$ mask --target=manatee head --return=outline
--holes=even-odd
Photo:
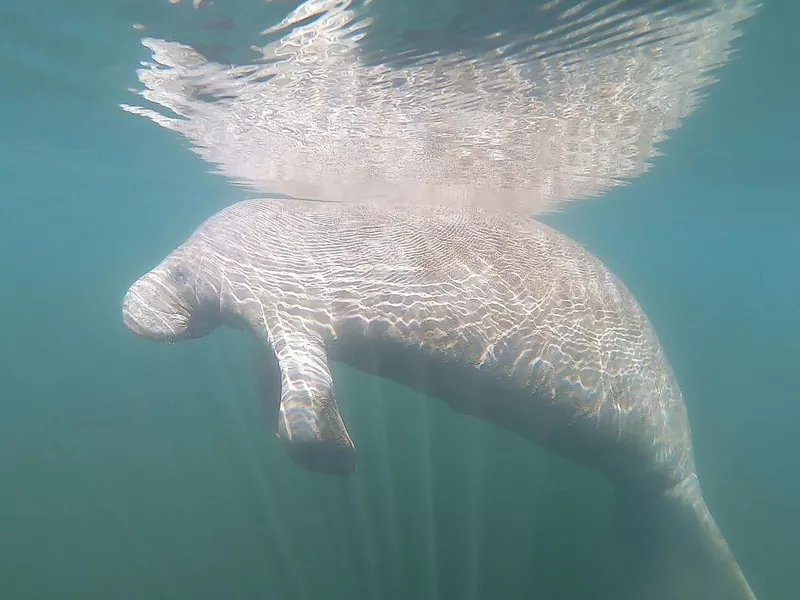
[[[127,328],[139,336],[159,341],[171,342],[201,337],[213,331],[220,323],[220,302],[219,293],[221,277],[214,266],[214,261],[199,247],[183,246],[169,256],[155,268],[142,276],[128,289],[123,302],[123,319]]]

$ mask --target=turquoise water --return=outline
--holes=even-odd
[[[175,136],[119,109],[137,84],[134,69],[147,55],[130,23],[137,17],[133,2],[96,3],[96,8],[5,2],[0,10],[0,275],[4,324],[0,356],[0,594],[5,598],[389,598],[617,598],[625,579],[614,558],[612,491],[601,478],[399,387],[339,367],[334,370],[343,412],[360,452],[357,476],[348,480],[322,479],[296,469],[265,427],[254,391],[247,340],[227,330],[195,343],[161,346],[134,338],[121,326],[120,303],[127,286],[217,208],[250,195],[217,176]],[[705,498],[760,600],[795,599],[800,539],[800,451],[795,433],[800,416],[796,383],[800,241],[798,79],[792,68],[800,48],[794,29],[800,10],[793,2],[767,1],[756,16],[743,24],[736,58],[721,71],[705,102],[663,145],[653,170],[626,186],[544,219],[587,246],[626,282],[653,321],[686,395]]]

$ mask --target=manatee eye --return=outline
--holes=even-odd
[[[185,284],[186,280],[186,274],[183,268],[179,267],[173,271],[173,278],[175,282],[179,285]]]

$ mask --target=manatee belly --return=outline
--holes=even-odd
[[[654,470],[654,458],[647,441],[630,430],[626,436],[618,436],[618,426],[607,413],[598,415],[584,409],[596,403],[588,394],[583,398],[565,398],[558,393],[560,382],[547,381],[546,385],[519,388],[514,380],[497,368],[481,367],[446,356],[386,339],[377,340],[363,337],[350,337],[330,344],[328,348],[329,359],[397,383],[445,402],[455,411],[475,417],[515,433],[566,459],[600,471],[614,480],[643,478]]]

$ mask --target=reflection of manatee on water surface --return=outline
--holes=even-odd
[[[235,52],[207,54],[187,33],[182,39],[142,38],[152,57],[137,70],[142,101],[121,106],[185,137],[191,148],[219,173],[256,193],[329,201],[482,206],[535,215],[559,209],[566,202],[595,197],[644,173],[658,154],[658,145],[694,111],[730,55],[742,21],[755,12],[754,0],[626,0],[622,1],[544,0],[358,2],[346,0],[315,0],[306,2],[260,4],[249,20],[263,19],[264,35],[247,38],[252,56],[232,66],[231,55],[249,56],[233,34],[219,39],[236,46]]]
[[[253,333],[262,345],[261,385],[279,395],[274,416],[277,433],[294,460],[310,470],[344,476],[355,468],[355,448],[335,402],[330,359],[422,390],[466,413],[518,433],[554,453],[604,473],[617,486],[619,520],[638,600],[755,600],[753,594],[702,497],[694,465],[689,423],[681,392],[650,323],[623,283],[582,247],[547,226],[517,215],[436,207],[389,207],[372,204],[303,202],[285,199],[244,201],[233,205],[208,218],[185,242],[130,287],[123,302],[123,317],[128,329],[149,339],[172,341],[204,336],[221,324]]]

